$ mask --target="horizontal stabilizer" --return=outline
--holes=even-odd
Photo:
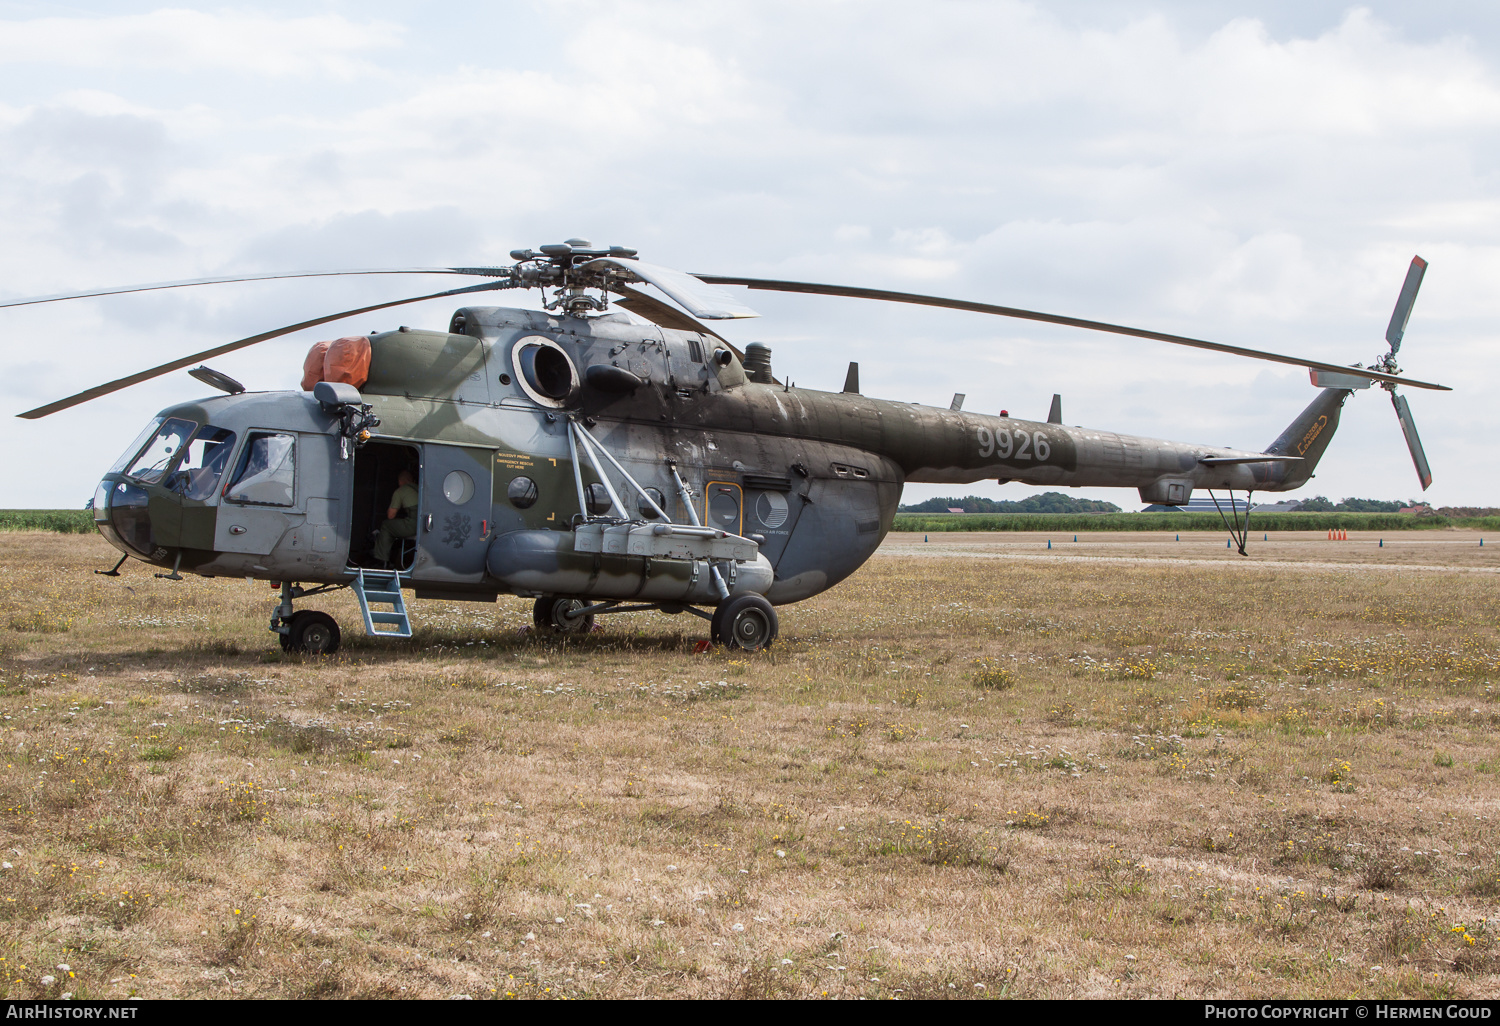
[[[1262,454],[1248,457],[1200,457],[1198,461],[1201,465],[1216,466],[1280,462],[1302,462],[1303,457],[1295,456],[1268,454]]]
[[[1309,372],[1313,386],[1321,388],[1336,388],[1354,390],[1371,388],[1372,381],[1368,378],[1351,374],[1344,374],[1311,368]]]

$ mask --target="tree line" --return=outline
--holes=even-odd
[[[923,502],[899,506],[899,512],[924,513],[944,513],[956,508],[966,513],[1092,513],[1121,512],[1121,507],[1106,501],[1084,499],[1053,491],[1039,494],[1020,500],[996,500],[970,495],[962,498],[946,497],[930,499]]]

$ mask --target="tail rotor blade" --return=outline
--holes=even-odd
[[[1409,317],[1428,264],[1421,256],[1414,256],[1399,296],[1385,336],[1391,348],[1392,355],[1399,351]]]
[[[1429,487],[1432,481],[1432,476],[1426,456],[1407,402],[1404,396],[1392,393],[1392,400],[1399,420],[1421,484],[1424,491]]]

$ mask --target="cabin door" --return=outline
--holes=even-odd
[[[492,450],[474,447],[430,445],[424,446],[419,485],[421,498],[418,534],[418,555],[413,575],[416,582],[478,583],[484,578],[487,547],[492,533]]]

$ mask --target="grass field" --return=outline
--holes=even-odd
[[[97,537],[21,531],[0,536],[0,831],[0,973],[7,996],[633,997],[1489,997],[1500,987],[1500,780],[1497,609],[1500,557],[1470,534],[1426,532],[1402,544],[1280,539],[1231,556],[1220,537],[1111,536],[1044,549],[1044,536],[894,536],[863,571],[827,595],[783,610],[781,640],[762,655],[692,654],[703,622],[651,614],[602,621],[606,629],[566,645],[531,636],[528,604],[414,603],[417,636],[400,644],[362,639],[343,592],[325,601],[347,630],[344,652],[324,660],[285,657],[266,628],[273,592],[245,581],[162,581],[137,562],[104,579],[114,553]]]
[[[1206,513],[1139,513],[1131,512],[1092,514],[957,514],[898,513],[894,520],[893,531],[925,533],[990,531],[1021,532],[1049,531],[1056,532],[1218,532],[1225,529],[1222,517],[1213,511]],[[1326,532],[1331,529],[1367,531],[1430,531],[1451,529],[1500,531],[1500,517],[1468,517],[1422,516],[1382,513],[1293,512],[1289,513],[1251,513],[1250,526],[1251,532]]]

